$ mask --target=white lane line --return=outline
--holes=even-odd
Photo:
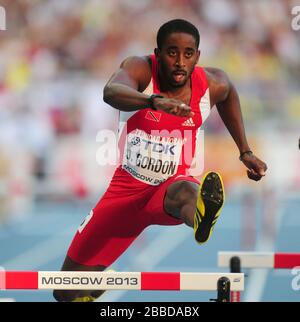
[[[36,246],[32,247],[28,250],[23,252],[10,260],[0,264],[7,270],[31,270],[36,269],[41,266],[45,265],[51,261],[56,259],[67,252],[66,236],[70,235],[76,231],[78,225],[71,227],[61,233],[38,243]]]

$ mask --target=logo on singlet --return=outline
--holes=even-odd
[[[131,141],[131,143],[133,146],[137,146],[141,144],[141,139],[138,137],[133,137]]]
[[[194,127],[195,125],[195,124],[192,118],[187,119],[184,123],[183,121],[182,126]]]
[[[157,124],[160,120],[161,118],[161,113],[156,112],[152,111],[147,111],[146,116],[145,114],[145,118],[151,121],[157,122]]]

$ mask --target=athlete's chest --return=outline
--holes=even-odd
[[[146,109],[140,110],[130,117],[127,123],[128,129],[130,131],[136,128],[142,129],[148,133],[155,130],[160,131],[173,131],[196,130],[202,125],[203,119],[202,115],[201,110],[207,108],[207,102],[201,101],[202,99],[191,96],[186,98],[191,108],[194,113],[194,117],[183,117],[177,116],[158,110]]]

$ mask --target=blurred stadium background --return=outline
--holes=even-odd
[[[251,1],[241,0],[109,0],[43,0],[1,0],[0,5],[6,9],[7,31],[0,31],[0,265],[9,270],[59,270],[69,244],[78,226],[96,203],[107,186],[113,170],[112,166],[101,167],[96,161],[96,154],[102,143],[96,140],[97,134],[101,129],[117,129],[118,113],[102,101],[103,85],[126,56],[153,53],[156,33],[160,25],[169,19],[182,18],[189,20],[199,27],[201,38],[201,54],[200,65],[224,68],[237,87],[240,95],[247,134],[252,148],[269,166],[268,174],[260,183],[250,182],[238,158],[238,151],[215,111],[205,125],[205,170],[217,169],[224,175],[227,192],[227,202],[211,240],[204,246],[198,247],[193,240],[192,231],[186,227],[150,227],[114,265],[115,269],[122,271],[217,271],[217,250],[300,251],[300,153],[298,146],[300,131],[300,32],[291,29],[292,9],[298,1],[272,0]],[[300,291],[293,290],[291,284],[293,276],[290,271],[251,270],[242,299],[248,301],[300,301]],[[215,295],[192,292],[172,293],[168,292],[109,292],[102,297],[103,301],[190,301],[207,300]],[[17,301],[52,301],[51,292],[1,291],[0,298],[12,298]]]

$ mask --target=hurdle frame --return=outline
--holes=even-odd
[[[97,290],[119,290],[162,291],[181,291],[185,290],[200,291],[217,291],[217,298],[213,301],[222,302],[230,302],[230,291],[244,291],[244,274],[240,273],[226,273],[174,272],[113,272],[59,271],[55,272],[43,271],[0,271],[0,289],[3,290]]]
[[[230,268],[230,273],[242,273],[243,268],[254,268],[277,269],[292,269],[295,267],[300,266],[300,253],[282,252],[260,252],[228,251],[219,251],[218,254],[218,267],[225,267]],[[231,302],[240,302],[240,291],[231,291]]]

